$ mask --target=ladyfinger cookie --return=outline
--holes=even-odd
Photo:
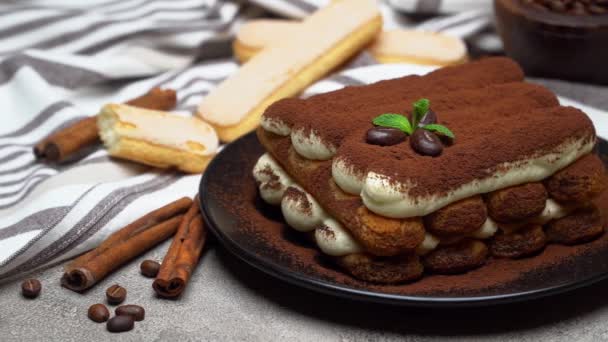
[[[263,50],[207,95],[198,107],[198,115],[215,128],[221,140],[229,142],[256,128],[263,112],[270,104],[280,99],[294,95],[338,66],[359,51],[371,41],[381,29],[382,19],[374,0],[342,0],[333,3],[309,16],[301,24],[301,28],[289,39]]]
[[[234,55],[240,63],[245,63],[264,48],[275,45],[279,42],[283,41],[294,35],[301,25],[300,21],[281,19],[258,19],[249,21],[244,24],[239,28],[232,46]]]
[[[379,63],[405,63],[444,66],[463,63],[467,61],[467,51],[466,46],[463,41],[459,38],[440,33],[421,31],[398,29],[386,31],[381,33],[370,47],[369,51]]]
[[[367,49],[379,63],[406,63],[443,66],[461,63],[467,61],[467,51],[464,42],[459,38],[440,33],[400,29],[381,32]],[[298,21],[278,19],[262,19],[251,21],[240,27],[233,45],[234,56],[243,64],[264,48],[273,45],[294,35],[301,25]]]
[[[218,150],[218,138],[213,128],[198,118],[190,117],[183,117],[166,112],[143,109],[126,105],[116,104],[109,104],[104,106],[98,116],[98,124],[100,136],[110,155],[116,157],[126,159],[161,168],[176,168],[187,173],[201,173]]]

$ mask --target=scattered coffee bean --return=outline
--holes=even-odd
[[[367,131],[366,142],[370,144],[384,146],[389,146],[397,144],[404,141],[407,137],[407,135],[399,129],[387,127],[373,127]]]
[[[125,300],[127,293],[126,289],[117,284],[110,286],[106,291],[106,295],[108,303],[115,305],[122,303]]]
[[[145,260],[141,263],[140,268],[140,270],[141,274],[147,277],[151,278],[155,278],[157,275],[159,271],[161,265],[157,262],[153,260]]]
[[[36,279],[28,279],[24,281],[23,281],[21,285],[22,293],[23,296],[27,298],[34,298],[38,297],[41,291],[41,282]]]
[[[135,321],[142,321],[145,317],[145,309],[142,307],[138,305],[120,305],[122,306],[118,306],[115,310],[115,314],[118,315],[127,315],[132,316]]]
[[[115,316],[107,321],[106,329],[110,332],[123,332],[132,330],[134,326],[134,320],[132,316],[128,315],[121,315],[119,316]]]
[[[443,150],[443,146],[441,141],[437,135],[431,132],[424,129],[416,129],[410,138],[410,144],[413,149],[418,153],[422,155],[433,156],[437,156],[441,154]]]
[[[109,319],[110,313],[108,309],[104,304],[98,303],[99,304],[94,304],[89,307],[88,312],[88,316],[92,321],[100,323],[107,321]]]
[[[419,123],[419,126],[422,126],[430,124],[436,124],[437,122],[437,116],[435,112],[429,109],[425,115],[422,118]]]

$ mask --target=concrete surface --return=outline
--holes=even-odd
[[[25,300],[20,295],[20,280],[14,281],[0,286],[0,341],[200,341],[382,341],[386,340],[415,341],[439,340],[528,341],[608,341],[608,297],[605,293],[606,282],[554,298],[539,300],[522,304],[462,310],[429,310],[389,307],[348,301],[314,293],[282,283],[261,273],[242,263],[219,246],[212,246],[204,258],[184,296],[176,301],[158,299],[154,296],[150,280],[141,276],[138,269],[139,263],[146,258],[161,259],[168,245],[166,243],[113,274],[84,295],[74,293],[58,286],[62,267],[58,266],[33,274],[43,282],[43,292],[37,300]],[[146,320],[137,323],[133,331],[117,335],[108,333],[104,324],[93,323],[86,316],[87,309],[92,303],[103,302],[105,289],[116,282],[128,288],[127,302],[142,305],[146,308]]]

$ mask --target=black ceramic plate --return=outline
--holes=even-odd
[[[608,277],[608,233],[592,243],[573,247],[550,245],[539,256],[518,260],[491,260],[482,268],[462,275],[446,276],[430,275],[415,283],[393,286],[368,284],[349,277],[338,269],[318,251],[308,239],[286,226],[281,217],[280,209],[272,207],[262,202],[258,195],[251,171],[259,156],[265,152],[253,132],[227,146],[211,163],[202,179],[200,186],[202,209],[210,229],[224,246],[241,259],[262,271],[293,284],[329,294],[353,299],[400,305],[421,306],[465,306],[486,305],[526,300],[561,293],[590,284]],[[608,213],[608,194],[601,195],[598,204],[605,218]],[[599,153],[605,162],[608,150],[608,144],[604,141],[599,142]],[[454,288],[446,290],[445,284],[454,284]],[[488,279],[495,279],[491,284],[486,284]]]

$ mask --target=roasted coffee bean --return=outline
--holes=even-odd
[[[422,118],[418,124],[418,125],[422,126],[430,124],[436,124],[437,122],[437,116],[435,112],[429,109],[425,115]]]
[[[400,130],[395,128],[383,127],[373,127],[367,131],[366,142],[369,144],[384,146],[389,146],[397,144],[404,141],[407,137],[405,133]]]
[[[127,293],[126,289],[117,284],[110,286],[106,291],[106,295],[108,303],[115,305],[122,303],[125,300]]]
[[[604,14],[608,13],[608,8],[599,6],[597,5],[589,5],[587,8],[590,13],[597,14]]]
[[[570,11],[571,14],[578,15],[586,15],[587,13],[587,12],[586,8],[583,3],[579,2],[575,2],[572,6],[572,8]]]
[[[441,154],[443,150],[443,146],[441,141],[437,135],[431,132],[424,129],[416,129],[410,138],[410,144],[413,149],[418,153],[422,155],[433,156],[437,156]]]
[[[99,304],[94,304],[89,307],[88,312],[88,316],[91,320],[95,322],[100,323],[107,321],[109,319],[110,313],[108,309],[104,304],[98,303]]]
[[[558,0],[554,0],[549,3],[549,8],[554,11],[559,12],[564,12],[568,9],[567,8],[563,1]]]
[[[36,279],[28,279],[24,281],[23,281],[21,285],[22,293],[23,296],[27,298],[34,298],[38,297],[41,291],[41,283]]]
[[[157,262],[153,260],[144,260],[141,264],[140,266],[140,270],[141,274],[147,277],[152,278],[156,277],[158,273],[160,268],[160,264]]]
[[[115,310],[115,314],[118,315],[127,315],[132,316],[135,321],[142,321],[145,317],[145,309],[142,307],[138,305],[120,305],[122,306],[118,306]]]
[[[608,0],[522,0],[523,3],[542,11],[550,10],[554,12],[575,15],[584,15],[595,14],[599,15],[608,13]]]
[[[107,321],[106,329],[110,332],[123,332],[132,330],[134,326],[134,318],[129,315],[119,315],[114,317]]]

